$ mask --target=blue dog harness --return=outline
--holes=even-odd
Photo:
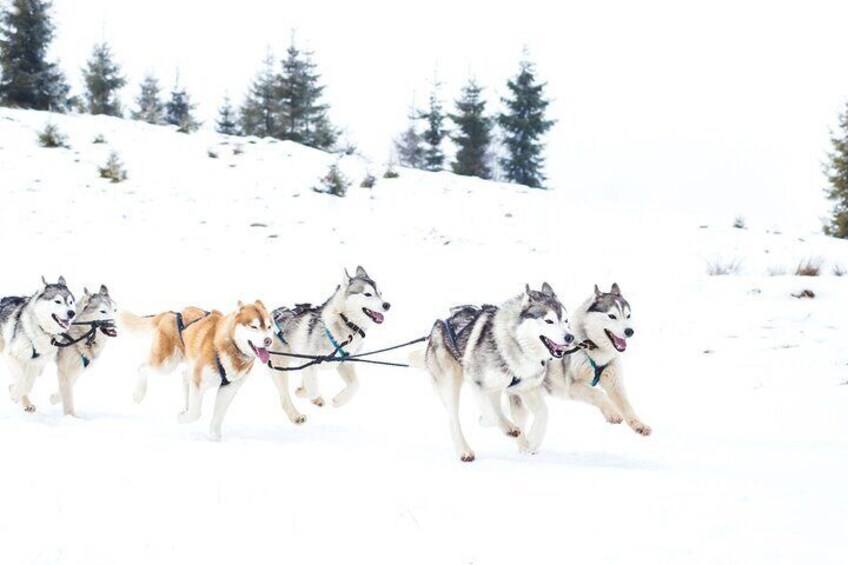
[[[337,353],[339,357],[344,358],[348,357],[350,354],[344,350],[342,345],[336,340],[322,319],[322,325],[326,336],[334,348],[333,358]]]
[[[594,377],[591,383],[591,387],[595,387],[599,382],[602,374],[608,365],[608,364],[598,366],[593,359],[586,352],[586,356],[594,372]]]

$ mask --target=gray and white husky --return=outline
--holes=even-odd
[[[316,307],[306,304],[300,304],[293,308],[279,308],[272,312],[276,327],[274,342],[276,349],[284,352],[305,355],[329,355],[335,351],[337,357],[344,357],[361,352],[368,329],[374,324],[383,324],[385,314],[390,308],[390,304],[383,299],[374,281],[360,265],[352,277],[345,271],[342,283],[325,303]],[[316,406],[324,406],[324,401],[318,389],[317,374],[319,368],[329,368],[334,365],[345,384],[344,388],[332,398],[333,406],[340,407],[349,401],[358,389],[359,385],[353,363],[325,363],[308,367],[302,371],[302,384],[296,391],[299,397],[309,398]],[[288,373],[268,369],[279,392],[282,408],[293,423],[299,424],[305,421],[305,416],[294,407],[289,393]],[[274,356],[273,361],[276,366],[289,367],[302,365],[309,360]]]
[[[97,328],[83,323],[88,322],[114,321],[117,308],[105,285],[101,285],[98,293],[92,294],[85,287],[83,299],[78,303],[79,313],[76,317],[72,326],[63,337],[68,343],[83,337],[91,332],[90,336],[68,346],[59,348],[56,357],[58,377],[58,391],[50,396],[51,404],[57,404],[61,399],[64,415],[75,415],[74,408],[73,388],[79,376],[99,358],[106,345],[106,339],[100,336],[117,337],[117,330],[111,326]]]
[[[35,412],[35,406],[31,403],[29,396],[36,378],[41,375],[47,364],[54,359],[57,349],[53,342],[69,329],[76,314],[75,300],[63,277],[59,277],[58,282],[54,284],[48,284],[42,276],[42,285],[37,292],[28,297],[11,296],[0,299],[0,351],[11,373],[12,383],[9,388],[12,400],[16,403],[21,402],[25,412]]]
[[[596,406],[610,423],[617,424],[626,421],[631,428],[640,435],[647,436],[651,434],[651,428],[638,417],[628,399],[624,388],[621,355],[627,348],[627,339],[634,335],[630,304],[623,296],[618,285],[614,283],[609,292],[601,292],[596,285],[593,294],[575,311],[572,323],[583,350],[550,364],[543,383],[546,392],[556,397],[578,400]],[[527,410],[533,401],[520,394],[509,393],[512,418],[523,428],[527,417]]]
[[[436,322],[432,328],[422,360],[413,354],[413,364],[422,365],[429,371],[448,414],[450,431],[456,451],[462,461],[473,461],[475,457],[462,432],[459,419],[459,405],[461,386],[467,382],[479,404],[484,422],[496,425],[506,435],[517,438],[522,451],[536,451],[543,434],[547,418],[547,411],[541,385],[551,360],[563,357],[575,338],[569,330],[567,313],[551,287],[546,282],[540,291],[531,290],[528,285],[524,292],[498,307],[489,305],[481,307],[469,306],[454,308],[450,317]],[[524,434],[503,412],[502,399],[505,392],[520,393],[534,416],[532,427]]]

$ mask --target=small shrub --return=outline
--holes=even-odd
[[[61,133],[56,125],[52,123],[48,123],[42,131],[38,135],[38,141],[41,146],[47,148],[51,148],[68,147],[67,142],[67,137]]]
[[[399,178],[399,174],[396,170],[394,164],[390,163],[387,167],[383,175],[383,178],[388,179],[392,179]]]
[[[113,183],[118,183],[127,179],[127,173],[122,162],[121,162],[117,153],[113,151],[111,152],[105,165],[99,168],[99,173],[101,178],[109,179]]]
[[[841,277],[845,275],[846,273],[846,269],[840,264],[835,264],[832,269],[832,272],[834,276]]]
[[[777,276],[783,276],[787,273],[786,269],[782,266],[778,266],[776,267],[772,267],[768,269],[768,276],[774,277]]]
[[[798,292],[791,295],[792,296],[799,299],[808,298],[815,298],[815,294],[812,290],[808,289],[803,290]]]
[[[97,134],[93,140],[92,144],[104,144],[107,142],[106,141],[105,137],[101,134]]]
[[[821,268],[822,262],[821,258],[809,258],[800,262],[796,269],[795,274],[797,276],[819,276],[821,272]]]
[[[376,182],[376,178],[373,174],[369,172],[366,175],[362,182],[361,181],[360,187],[369,189],[373,188]]]
[[[244,149],[242,144],[238,144],[234,146],[233,151],[233,155],[240,155],[244,153]]]
[[[209,150],[208,151],[208,156],[213,159],[217,159],[219,156],[217,152],[211,149]]]
[[[738,274],[741,270],[741,263],[735,259],[727,262],[720,259],[717,259],[708,263],[707,268],[707,274],[710,276],[722,276]]]
[[[747,229],[746,223],[744,217],[740,216],[737,216],[734,221],[733,226],[734,228],[739,229]]]
[[[337,164],[333,163],[330,167],[327,174],[320,181],[320,185],[313,188],[315,192],[330,194],[340,197],[344,197],[351,183],[340,171]]]

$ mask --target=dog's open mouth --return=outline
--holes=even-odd
[[[55,314],[52,314],[52,317],[57,324],[64,330],[68,330],[70,326],[70,319],[66,319],[60,318]]]
[[[384,320],[383,314],[374,311],[367,308],[363,307],[363,312],[373,321],[378,324],[382,324]]]
[[[106,326],[101,328],[101,331],[106,335],[110,337],[117,337],[118,333],[116,328],[112,326]]]
[[[556,343],[544,336],[540,336],[541,340],[548,350],[553,357],[558,359],[563,357],[567,349],[567,345],[563,344],[561,345]]]
[[[253,351],[255,356],[259,358],[262,364],[267,364],[270,359],[270,355],[267,349],[260,347],[256,347],[252,342],[248,341],[248,343]]]
[[[609,330],[605,330],[607,336],[617,351],[622,352],[626,351],[627,344],[626,340],[618,337]]]

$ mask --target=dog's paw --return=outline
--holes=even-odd
[[[295,393],[297,397],[306,399],[307,397],[306,389],[302,386],[295,388]]]
[[[505,429],[505,434],[510,437],[517,438],[522,435],[521,431],[519,428],[515,427],[511,427],[506,430]]]
[[[209,435],[210,440],[217,442],[220,442],[222,438],[222,435],[220,430],[210,430]]]
[[[296,414],[294,417],[290,418],[291,422],[296,425],[300,425],[306,422],[307,418],[305,415],[301,414]]]
[[[623,418],[617,411],[607,410],[602,412],[607,422],[611,424],[620,424],[623,422]]]
[[[643,436],[650,436],[652,432],[651,427],[638,420],[633,420],[629,422],[630,427],[637,433]]]
[[[460,454],[460,460],[463,462],[473,462],[475,459],[475,455],[472,451],[468,451]]]
[[[323,397],[319,396],[318,397],[311,399],[311,401],[315,406],[319,407],[323,407],[325,404]]]
[[[61,401],[61,397],[59,393],[52,393],[49,398],[51,405],[55,405],[59,403]]]
[[[194,421],[194,417],[193,419],[188,411],[183,411],[185,412],[181,412],[177,415],[177,419],[179,423],[183,424],[190,423]]]
[[[525,454],[534,455],[538,452],[538,446],[532,443],[526,439],[526,436],[522,436],[517,439],[518,447],[520,452]]]
[[[146,389],[142,389],[136,388],[133,393],[133,399],[135,403],[141,403],[144,399],[146,395]]]
[[[32,403],[27,400],[23,400],[23,408],[25,412],[30,413],[35,413],[36,411],[36,407]]]

